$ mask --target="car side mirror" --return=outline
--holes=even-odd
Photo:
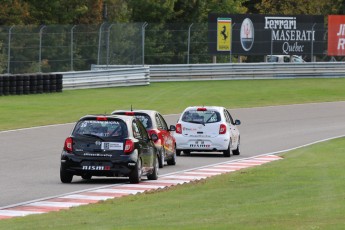
[[[169,131],[176,131],[176,127],[174,125],[170,125]]]
[[[151,140],[155,142],[159,139],[157,135],[158,134],[153,133],[151,136]]]
[[[240,125],[241,123],[241,121],[236,119],[235,121],[235,125]]]

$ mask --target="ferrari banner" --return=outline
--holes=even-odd
[[[231,51],[231,18],[218,18],[217,21],[217,51]]]

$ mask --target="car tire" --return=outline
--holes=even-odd
[[[163,168],[164,167],[165,155],[165,150],[163,146],[160,152],[159,163],[159,168]]]
[[[90,180],[92,177],[92,175],[89,175],[88,174],[80,176],[82,177],[82,179],[86,180]]]
[[[158,172],[159,168],[158,155],[154,160],[154,165],[152,173],[147,175],[148,180],[157,180],[158,178]]]
[[[233,155],[240,155],[240,137],[238,141],[237,148],[234,150],[232,150]]]
[[[229,145],[227,150],[223,151],[224,158],[225,157],[231,157],[231,151],[230,144],[231,146],[231,141],[230,139]]]
[[[190,155],[191,151],[189,150],[185,150],[183,151],[184,155]]]
[[[71,183],[73,178],[73,174],[70,173],[65,170],[64,170],[60,168],[60,179],[62,183]]]
[[[179,156],[180,156],[182,151],[178,149],[176,149],[176,155]]]
[[[167,164],[170,165],[176,165],[176,152],[174,153],[173,154],[172,158],[167,160]]]
[[[142,171],[142,165],[141,160],[139,157],[137,164],[136,164],[134,169],[132,171],[129,176],[129,180],[131,184],[136,184],[140,182],[141,181]]]

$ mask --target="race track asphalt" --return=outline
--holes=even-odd
[[[160,175],[231,160],[237,160],[243,158],[290,149],[318,141],[345,135],[345,102],[331,102],[327,103],[320,103],[278,106],[237,109],[229,109],[234,118],[240,119],[242,123],[239,127],[241,134],[241,155],[228,158],[216,153],[196,154],[189,156],[181,156],[177,158],[177,164],[173,166],[166,166],[159,171]],[[74,177],[72,184],[62,184],[59,178],[60,154],[65,139],[69,134],[74,124],[56,125],[0,132],[1,153],[0,166],[0,208],[44,198],[53,197],[77,191],[123,182],[125,180],[109,178],[97,178],[87,182],[78,177]],[[168,124],[175,124],[178,118],[178,114],[174,115],[165,115]]]

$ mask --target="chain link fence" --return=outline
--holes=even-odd
[[[209,30],[208,23],[176,24],[119,23],[104,23],[100,25],[60,25],[24,26],[0,26],[0,73],[7,74],[30,73],[42,72],[43,73],[90,70],[92,64],[105,65],[182,64],[211,63],[215,61],[215,56],[209,54]],[[224,55],[216,55],[217,62],[231,62],[231,52]],[[233,29],[241,29],[235,25]],[[258,60],[263,61],[263,56]],[[233,46],[241,44],[234,43]],[[268,40],[269,45],[272,42]]]

